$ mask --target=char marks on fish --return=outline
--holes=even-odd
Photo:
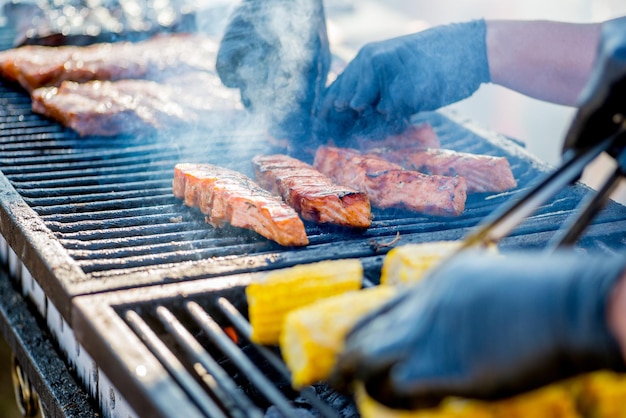
[[[472,193],[493,192],[501,192],[515,188],[517,184],[508,161],[505,157],[501,157],[460,152],[447,149],[429,149],[413,151],[402,150],[390,151],[378,151],[374,153],[409,170],[413,170],[428,174],[448,176],[462,176],[467,182],[467,190]]]
[[[464,178],[429,175],[410,170],[406,170],[398,164],[393,163],[374,155],[362,154],[358,151],[352,149],[322,146],[318,148],[313,166],[339,183],[363,191],[367,194],[373,206],[383,208],[402,208],[430,215],[443,216],[458,216],[464,211],[466,198],[467,185]]]
[[[338,184],[309,164],[283,154],[261,155],[253,158],[253,163],[256,179],[261,186],[279,195],[305,219],[318,223],[328,223],[355,228],[368,228],[371,223],[371,211],[369,199],[366,194],[353,188]]]
[[[239,172],[210,164],[179,163],[174,168],[173,194],[183,200],[187,206],[197,207],[206,215],[207,222],[216,227],[222,227],[228,224],[234,226],[253,230],[263,236],[284,246],[306,246],[309,241],[302,221],[294,209],[284,203],[281,199],[262,188],[250,178]]]

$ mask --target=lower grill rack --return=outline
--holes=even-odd
[[[141,416],[170,417],[184,416],[189,417],[295,417],[304,416],[353,418],[359,415],[352,398],[338,393],[325,384],[316,384],[299,392],[292,389],[289,373],[276,347],[260,346],[250,342],[251,327],[248,321],[245,287],[264,272],[258,271],[222,276],[79,296],[73,299],[73,324],[77,340],[102,368],[112,383],[135,411],[141,411]],[[584,247],[607,253],[614,253],[623,247],[626,221],[607,224],[592,225],[579,243]],[[536,248],[547,241],[553,233],[542,231],[509,236],[502,240],[500,247],[504,253],[510,249]],[[381,256],[359,258],[364,267],[364,285],[369,286],[379,283]],[[617,246],[607,245],[605,239]]]
[[[335,392],[325,384],[317,384],[296,392],[291,386],[289,372],[276,347],[260,346],[249,342],[251,328],[246,316],[247,309],[243,289],[252,277],[253,273],[193,284],[185,283],[164,286],[150,293],[150,299],[144,299],[145,293],[130,291],[78,298],[77,335],[82,336],[87,349],[97,354],[103,349],[92,346],[100,341],[124,341],[138,353],[128,352],[119,358],[121,363],[115,367],[120,374],[111,378],[130,401],[153,403],[151,409],[162,403],[186,409],[185,416],[212,417],[319,417],[329,418],[359,417],[352,398]],[[171,391],[152,391],[138,383],[149,376],[156,381],[167,381]],[[135,357],[140,351],[155,361],[150,370],[143,363],[145,358]],[[166,410],[150,410],[150,416],[173,416]],[[189,400],[177,406],[174,399],[182,394]],[[166,290],[173,291],[174,297],[163,297]],[[131,405],[143,415],[145,411],[138,405]],[[221,282],[224,287],[216,288],[216,282]],[[201,290],[198,285],[213,288]],[[171,402],[164,401],[171,396]]]

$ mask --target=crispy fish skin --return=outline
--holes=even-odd
[[[221,227],[227,224],[234,226],[253,230],[263,236],[284,246],[305,246],[309,243],[303,223],[296,212],[276,196],[260,187],[251,179],[243,174],[229,169],[209,164],[180,163],[174,167],[173,194],[183,200],[187,206],[199,208],[207,217],[207,222],[216,227]]]
[[[467,194],[467,184],[463,178],[432,175],[428,175],[414,171],[404,169],[399,165],[388,161],[374,155],[361,154],[357,150],[333,147],[319,147],[315,156],[314,167],[337,182],[365,192],[374,206],[382,208],[402,208],[430,215],[443,216],[458,216],[464,211]]]
[[[349,187],[339,185],[310,165],[292,157],[281,154],[273,155],[259,155],[252,159],[256,179],[261,186],[274,193],[279,195],[305,219],[311,221],[319,223],[330,223],[353,228],[368,228],[371,224],[371,208],[369,199],[366,194]]]
[[[466,179],[468,192],[476,193],[491,192],[501,192],[515,188],[517,184],[508,161],[505,157],[500,157],[467,153],[446,149],[426,149],[428,150],[406,152],[406,150],[398,151],[378,151],[374,153],[409,170],[413,170],[428,174],[448,176],[460,176]]]

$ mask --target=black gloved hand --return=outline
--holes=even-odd
[[[331,381],[338,387],[345,387],[354,379],[364,381],[369,394],[379,401],[390,406],[408,408],[431,406],[447,396],[493,399],[510,396],[574,374],[603,368],[624,369],[624,362],[617,343],[607,329],[605,312],[608,295],[626,265],[625,257],[587,256],[572,252],[543,255],[539,253],[511,254],[505,257],[470,253],[452,260],[410,290],[361,321],[348,335],[345,347]]]
[[[330,63],[330,52],[328,44],[322,0],[244,0],[236,9],[225,31],[217,57],[216,69],[225,86],[239,88],[245,106],[262,117],[267,124],[271,135],[278,139],[302,140],[307,138],[311,130],[311,116],[315,100],[319,97],[325,84]]]
[[[563,153],[571,150],[580,151],[593,147],[612,135],[626,127],[626,75],[626,17],[612,20],[603,25],[600,42],[593,70],[587,83],[579,98],[579,108],[566,135],[563,146]],[[612,150],[613,156],[619,155],[619,150],[626,146],[626,135],[621,135],[624,137],[618,144],[617,150]]]
[[[490,82],[490,76],[486,48],[486,26],[483,20],[436,27],[418,33],[369,44],[363,47],[338,78],[326,91],[317,112],[320,125],[327,124],[329,130],[326,134],[339,142],[352,134],[380,130],[382,125],[387,125],[389,130],[399,132],[405,128],[411,115],[420,111],[433,110],[468,97],[476,91],[481,83]]]

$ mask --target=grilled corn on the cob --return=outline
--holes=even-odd
[[[408,244],[396,247],[389,251],[385,257],[383,263],[380,284],[399,284],[416,282],[420,280],[428,270],[437,265],[439,261],[451,254],[460,247],[463,241],[438,241],[415,244]]]
[[[281,354],[292,374],[292,385],[297,388],[328,378],[330,373],[343,346],[345,336],[364,315],[383,304],[397,293],[396,288],[384,285],[371,288],[349,292],[322,300],[291,312],[286,317],[280,337]]]
[[[528,417],[549,418],[626,418],[626,374],[609,371],[596,371],[579,376],[503,400],[490,402],[453,398],[446,399],[439,407],[412,411],[391,409],[377,402],[366,393],[362,384],[355,385],[355,397],[360,414],[364,418],[524,418]]]
[[[442,261],[459,249],[463,243],[462,241],[436,241],[416,244],[408,244],[396,247],[388,252],[384,260],[381,273],[381,284],[387,284],[394,285],[418,282],[430,270],[437,266]],[[493,252],[497,252],[497,247],[494,245],[485,248],[485,251]]]
[[[362,384],[358,384],[356,388],[355,397],[360,414],[362,418],[525,418],[529,417],[536,418],[582,418],[576,408],[576,404],[567,388],[559,384],[550,385],[539,389],[504,400],[488,402],[463,399],[459,398],[449,398],[443,401],[438,407],[414,410],[405,410],[393,409],[379,403],[368,395]]]
[[[626,374],[609,371],[599,371],[592,373],[583,375],[577,378],[573,379],[571,387],[583,416],[590,418],[621,418],[626,417]]]
[[[309,304],[319,299],[335,295],[351,290],[356,290],[361,287],[363,275],[363,268],[359,260],[355,259],[325,261],[300,265],[270,272],[259,281],[252,283],[246,287],[249,319],[252,328],[251,341],[261,344],[278,344],[279,336],[285,315],[292,310]]]

